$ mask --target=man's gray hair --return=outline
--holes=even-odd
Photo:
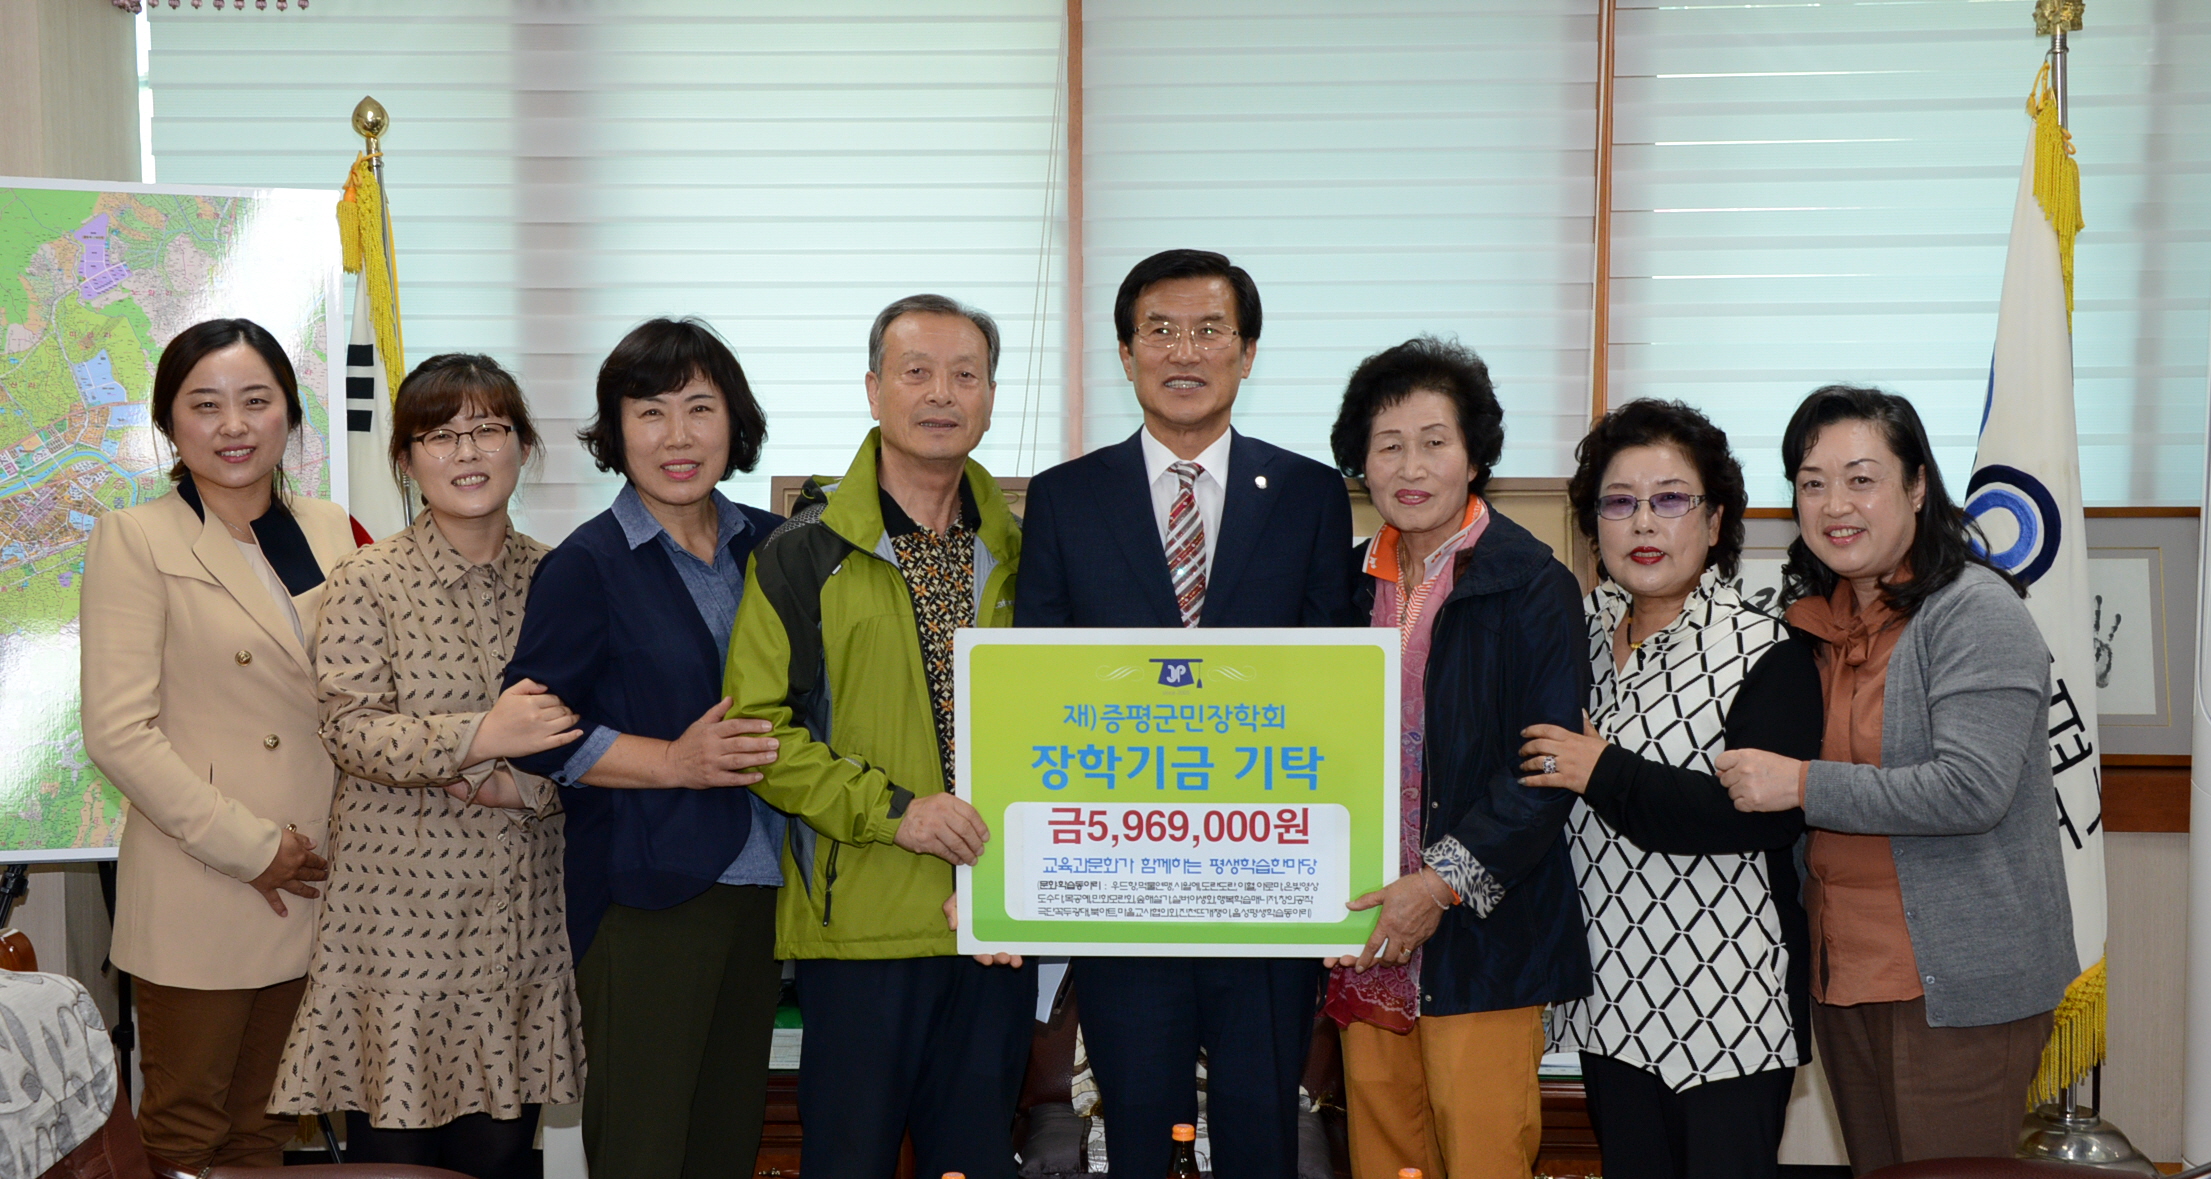
[[[999,329],[989,314],[945,296],[934,294],[918,294],[898,299],[883,309],[875,319],[869,335],[869,372],[881,376],[884,336],[889,326],[898,318],[909,313],[941,314],[963,317],[975,325],[984,337],[987,348],[987,378],[994,383],[1001,350]]]

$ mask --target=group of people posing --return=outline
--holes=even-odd
[[[991,425],[1000,336],[987,314],[934,294],[900,299],[877,315],[867,341],[868,432],[841,479],[809,483],[790,518],[727,500],[714,485],[757,462],[768,425],[735,354],[699,320],[647,321],[604,359],[583,447],[626,482],[611,506],[552,549],[512,529],[507,505],[543,441],[515,379],[484,355],[433,356],[397,389],[390,462],[425,507],[407,530],[359,548],[343,508],[288,491],[279,464],[303,414],[293,366],[270,334],[246,319],[196,324],[161,353],[151,415],[177,454],[171,494],[100,518],[85,563],[81,636],[85,748],[128,799],[112,959],[138,980],[144,1144],[170,1164],[275,1163],[300,1114],[345,1111],[350,1158],[437,1164],[489,1179],[523,1174],[542,1104],[580,1101],[592,1173],[622,1179],[751,1175],[760,1135],[771,1029],[788,959],[804,1023],[799,1099],[811,1179],[886,1179],[909,1132],[918,1174],[1007,1179],[1038,994],[1034,961],[956,953],[954,867],[990,855],[991,826],[955,782],[953,640],[959,627],[1396,627],[1402,647],[1401,876],[1350,906],[1380,911],[1365,949],[1341,960],[1083,957],[1069,967],[1118,1175],[1166,1175],[1174,1125],[1196,1120],[1202,1050],[1213,1170],[1226,1179],[1284,1179],[1297,1171],[1299,1085],[1318,1016],[1340,1025],[1355,1175],[1527,1176],[1541,1136],[1537,1066],[1547,1044],[1578,1052],[1608,1176],[1772,1176],[1793,1076],[1817,1040],[1856,1170],[1939,1155],[2008,1155],[2054,1009],[2075,972],[2047,745],[2048,657],[2016,582],[1978,557],[1908,400],[1840,385],[1807,396],[1782,440],[1798,523],[1781,618],[1757,611],[1734,589],[1748,495],[1725,433],[1685,404],[1637,400],[1603,417],[1580,444],[1569,499],[1602,570],[1587,594],[1549,548],[1483,496],[1504,444],[1503,413],[1484,363],[1458,343],[1419,337],[1367,358],[1348,379],[1325,465],[1230,428],[1263,326],[1253,279],[1220,254],[1176,249],[1140,261],[1118,289],[1113,325],[1145,424],[1134,436],[1036,475],[1019,518],[972,453]],[[1385,526],[1355,548],[1345,477],[1362,480]]]

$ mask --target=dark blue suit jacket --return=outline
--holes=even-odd
[[[582,524],[539,564],[504,685],[534,678],[579,714],[585,734],[602,724],[618,732],[672,741],[722,695],[723,656],[673,563],[659,542],[631,546],[611,509]],[[749,790],[563,788],[567,914],[573,955],[581,961],[609,904],[664,910],[707,891],[743,849],[752,829]],[[730,538],[730,550],[741,564],[783,518],[740,504],[752,526]],[[546,777],[561,769],[575,751],[571,744],[514,760],[523,769]]]
[[[1140,439],[1134,434],[1125,441],[1047,470],[1032,479],[1024,508],[1023,549],[1015,602],[1016,627],[1178,627],[1182,624],[1155,518]],[[1351,580],[1345,563],[1352,544],[1348,498],[1341,475],[1318,462],[1235,432],[1232,442],[1222,515],[1200,623],[1210,627],[1358,626],[1350,607]]]
[[[1116,1125],[1131,1129],[1127,1158],[1116,1152],[1116,1173],[1164,1173],[1169,1127],[1197,1108],[1191,1070],[1201,1037],[1212,1046],[1207,1068],[1215,1093],[1233,1091],[1248,1099],[1214,1108],[1218,1163],[1228,1151],[1247,1174],[1291,1174],[1297,1161],[1296,1098],[1320,967],[1317,960],[1088,957],[1072,962],[1092,1062],[1103,1084],[1141,1098],[1116,1098]],[[1015,602],[1016,627],[1181,627],[1182,619],[1172,589],[1139,439],[1135,437],[1043,472],[1031,481],[1024,513],[1023,549]],[[1350,513],[1344,482],[1335,471],[1304,457],[1238,434],[1232,437],[1222,514],[1200,622],[1207,627],[1283,627],[1357,625],[1350,613]],[[1208,998],[1225,992],[1241,1000],[1224,1006]]]

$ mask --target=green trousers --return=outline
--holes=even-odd
[[[722,1179],[753,1174],[761,1134],[772,1027],[780,989],[780,964],[773,958],[776,889],[716,884],[699,896],[666,910],[647,910],[615,905],[608,910],[577,972],[588,1064],[581,1128],[591,1173],[628,1179]]]

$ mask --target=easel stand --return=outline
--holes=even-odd
[[[102,965],[114,973],[117,997],[117,1019],[111,1035],[116,1051],[119,1073],[126,1087],[131,1076],[131,1057],[135,1047],[135,1032],[132,976],[115,967],[111,958]],[[103,860],[96,863],[104,903],[112,928],[116,912],[117,894],[117,860]]]
[[[28,866],[21,864],[10,864],[0,871],[0,968],[19,970],[36,970],[35,950],[24,935],[8,928],[7,920],[15,904],[24,894],[27,888]]]

